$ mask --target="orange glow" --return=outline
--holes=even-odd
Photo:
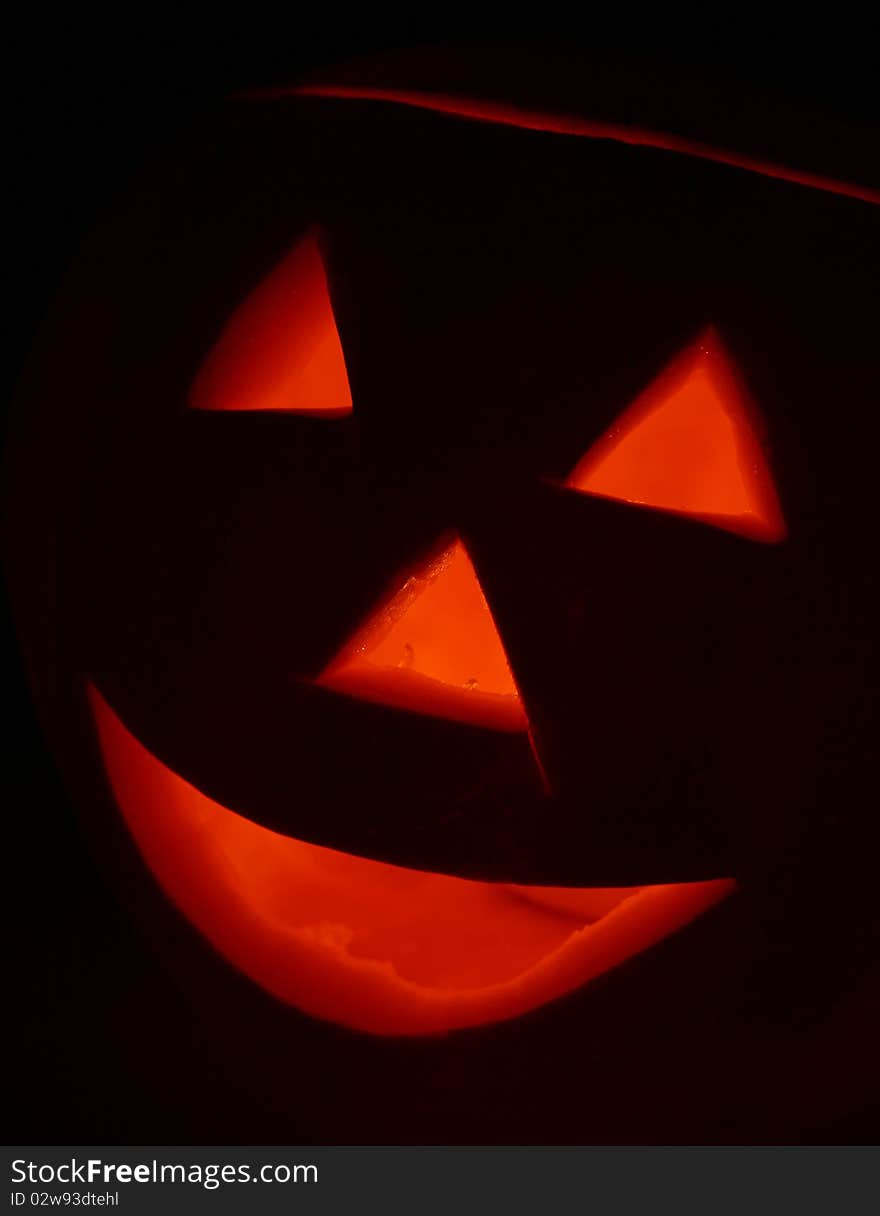
[[[130,733],[96,689],[88,689],[109,782],[121,812],[149,869],[171,900],[229,962],[275,996],[316,1017],[377,1034],[416,1035],[441,1032],[515,1017],[578,987],[682,927],[735,888],[731,880],[608,890],[539,888],[479,882],[411,870],[318,847],[272,832],[217,804],[161,763]]]
[[[254,100],[267,100],[296,95],[360,101],[384,102],[433,111],[451,116],[541,132],[604,140],[678,153],[809,188],[845,196],[876,205],[880,203],[880,190],[781,165],[727,149],[718,148],[674,134],[546,111],[533,111],[511,104],[483,98],[472,98],[402,89],[313,83],[288,88],[256,90],[238,96]]]
[[[664,371],[589,451],[565,482],[570,488],[615,499],[690,515],[758,540],[775,543],[785,537],[785,527],[771,475],[750,420],[750,414],[716,334],[708,330]]]
[[[196,409],[232,411],[283,411],[326,416],[349,414],[353,407],[342,347],[332,309],[325,270],[314,232],[306,235],[234,311],[191,388],[190,405]]]
[[[528,730],[528,721],[497,628],[465,547],[458,539],[423,571],[410,576],[392,598],[376,612],[320,675],[316,683],[335,691],[408,710],[509,731]]]

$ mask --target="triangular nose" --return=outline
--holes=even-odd
[[[500,637],[468,553],[460,540],[456,540],[423,570],[410,576],[385,604],[377,610],[320,675],[316,683],[334,691],[402,709],[507,731],[528,730],[524,708]]]

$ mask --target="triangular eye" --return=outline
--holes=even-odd
[[[199,372],[190,392],[190,405],[197,409],[231,411],[279,411],[328,416],[351,414],[352,398],[341,344],[331,304],[326,274],[316,235],[308,232],[235,310]]]
[[[317,684],[334,691],[399,708],[501,730],[514,731],[529,729],[524,708],[488,605],[464,545],[458,539],[423,570],[407,578],[387,602],[375,612],[318,677]]]
[[[772,476],[754,428],[755,418],[716,334],[709,328],[660,375],[615,422],[610,431],[593,445],[565,482],[569,488],[623,501],[685,514],[761,541],[776,542],[784,538],[786,531]]]

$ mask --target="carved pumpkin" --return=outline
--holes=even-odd
[[[74,763],[92,790],[99,771],[151,877],[218,953],[263,989],[311,1016],[383,1035],[419,1035],[514,1019],[623,966],[733,892],[738,878],[818,823],[868,725],[861,663],[874,620],[861,552],[874,504],[869,458],[835,411],[865,408],[869,355],[853,290],[876,197],[864,187],[575,113],[434,90],[334,84],[233,101],[193,146],[141,183],[84,260],[61,331],[80,362],[31,394],[33,409],[56,411],[64,450],[22,530],[48,544],[57,597],[42,642],[33,638],[44,558],[23,561],[21,612],[41,696],[76,714],[94,750]]]

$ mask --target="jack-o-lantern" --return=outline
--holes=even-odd
[[[48,480],[37,478],[38,445],[21,440],[19,607],[36,686],[52,717],[79,720],[76,766],[92,791],[99,771],[153,881],[219,954],[262,989],[310,1016],[379,1035],[416,1036],[514,1020],[623,967],[733,893],[739,879],[822,827],[829,797],[863,778],[852,759],[871,734],[864,672],[875,622],[866,544],[874,519],[873,458],[855,432],[875,362],[863,302],[877,195],[843,179],[601,117],[535,97],[515,103],[459,86],[413,85],[352,80],[233,99],[217,122],[135,191],[85,257],[61,323],[60,355],[26,402],[42,431],[51,415],[60,447]]]

